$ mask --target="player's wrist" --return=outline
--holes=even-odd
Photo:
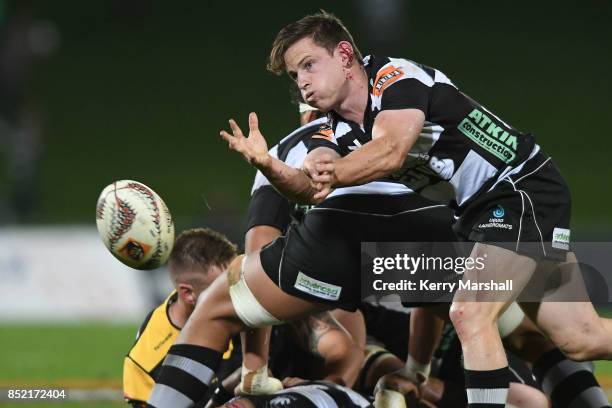
[[[418,384],[421,384],[428,380],[431,370],[431,363],[421,363],[416,360],[409,354],[407,358],[405,366],[400,370],[401,374],[412,381]]]
[[[252,163],[257,169],[261,171],[265,174],[265,172],[271,170],[272,164],[272,156],[268,153],[266,151],[266,153],[259,156],[253,158]]]
[[[282,389],[283,387],[281,381],[268,375],[268,368],[267,364],[255,370],[249,370],[243,363],[241,371],[241,381],[239,387],[240,394],[248,394],[252,395],[267,394],[271,394]]]

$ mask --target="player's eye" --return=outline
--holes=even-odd
[[[313,66],[313,62],[311,61],[309,61],[305,63],[304,66],[306,70],[311,70],[312,66]]]

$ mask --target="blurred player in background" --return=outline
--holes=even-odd
[[[237,247],[223,235],[209,229],[198,228],[184,231],[176,239],[168,264],[170,277],[175,289],[162,304],[149,313],[140,327],[134,344],[124,360],[123,382],[124,398],[135,407],[141,407],[145,405],[160,371],[162,362],[171,346],[194,309],[198,297],[222,272],[237,255]],[[240,351],[233,348],[239,346],[230,341],[227,351],[223,354],[221,368],[217,375],[222,380],[240,364]],[[208,400],[207,395],[202,402]]]

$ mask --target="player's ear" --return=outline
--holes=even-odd
[[[197,300],[197,294],[192,285],[187,283],[179,283],[177,289],[178,295],[184,302],[188,304],[195,305]]]
[[[347,41],[340,41],[336,47],[336,51],[340,57],[343,65],[346,68],[350,67],[354,61],[354,57],[355,53],[352,45]]]

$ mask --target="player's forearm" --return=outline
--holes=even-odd
[[[444,322],[427,308],[414,308],[411,314],[410,325],[410,331],[411,339],[419,339],[419,341],[409,341],[408,354],[419,363],[424,364],[429,364],[432,360],[435,349],[439,343],[442,332],[444,326]]]
[[[310,204],[314,203],[313,197],[316,192],[311,184],[310,178],[301,170],[289,166],[280,160],[270,156],[270,159],[257,167],[274,187],[284,196],[291,201],[299,203],[305,203]]]
[[[391,140],[384,138],[380,138],[371,141],[359,149],[340,159],[335,162],[335,176],[336,180],[334,187],[348,186],[353,185],[359,185],[382,178],[401,168],[404,158],[404,150]]]

